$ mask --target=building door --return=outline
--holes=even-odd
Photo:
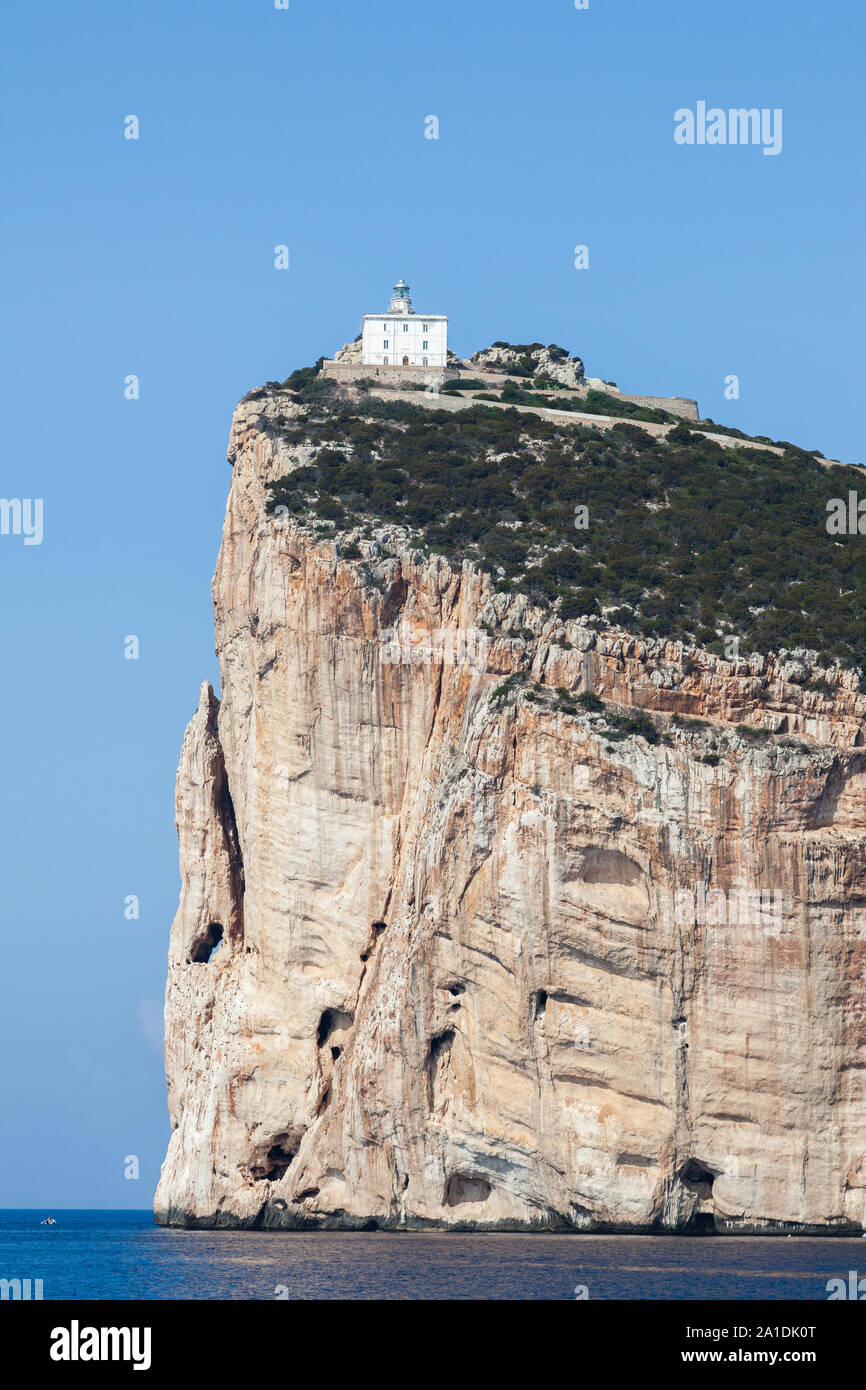
[[[409,357],[405,355],[404,354],[403,361],[403,366],[408,366],[409,364]]]

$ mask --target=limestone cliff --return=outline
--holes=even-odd
[[[158,1222],[191,1225],[681,1230],[860,1231],[866,1209],[866,754],[862,732],[866,701],[845,678],[823,691],[804,689],[805,667],[768,656],[728,663],[704,652],[539,614],[468,565],[453,568],[391,527],[353,545],[265,510],[268,482],[310,459],[310,448],[282,443],[273,419],[304,409],[276,398],[245,402],[236,411],[229,452],[234,469],[213,593],[222,698],[205,685],[184,742],[176,788],[183,891],[171,936],[166,1008],[166,1060],[172,1134],[155,1202]],[[658,740],[612,729],[609,709],[651,714]],[[771,731],[761,740],[737,725]]]

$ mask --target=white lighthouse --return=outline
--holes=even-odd
[[[395,368],[444,368],[447,363],[447,338],[448,316],[416,313],[413,308],[408,284],[402,279],[394,285],[388,310],[381,314],[366,314],[362,320],[362,360],[364,364]]]

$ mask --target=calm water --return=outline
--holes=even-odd
[[[207,1232],[154,1228],[150,1212],[54,1211],[57,1227],[40,1227],[45,1211],[0,1211],[0,1278],[42,1278],[44,1299],[274,1299],[277,1286],[285,1286],[293,1299],[574,1299],[576,1285],[586,1285],[590,1299],[700,1300],[705,1298],[826,1300],[826,1281],[857,1269],[866,1277],[866,1242],[859,1239],[707,1238],[593,1236]]]

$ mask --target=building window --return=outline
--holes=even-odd
[[[388,350],[389,346],[389,340],[385,339],[383,343],[383,348]]]
[[[404,332],[408,332],[409,324],[404,322],[403,325],[403,330]]]
[[[426,333],[428,330],[428,326],[426,323],[422,325],[422,331]]]
[[[425,355],[425,357],[423,357],[422,362],[423,366],[427,366],[428,364],[428,359]]]
[[[428,349],[428,342],[427,340],[423,340],[422,344],[422,348],[425,350]]]
[[[389,359],[387,355],[386,354],[383,358],[383,365],[388,365],[389,361]]]

